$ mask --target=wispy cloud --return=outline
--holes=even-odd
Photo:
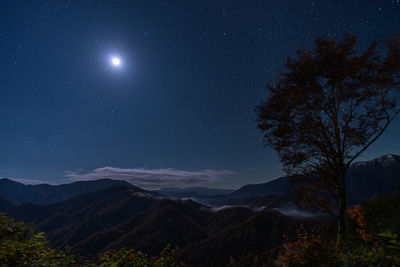
[[[309,218],[317,216],[317,214],[305,211],[300,210],[297,208],[275,208],[275,210],[287,216],[292,217],[305,218]]]
[[[234,175],[236,173],[228,170],[213,170],[189,171],[174,169],[157,169],[135,168],[131,169],[110,167],[102,167],[89,172],[80,172],[68,171],[66,175],[71,181],[89,180],[93,180],[106,178],[126,181],[140,187],[148,189],[158,189],[164,187],[183,187],[200,186],[220,179],[226,176]]]
[[[265,209],[265,207],[263,206],[257,207],[253,207],[246,205],[225,205],[223,206],[215,206],[210,208],[211,211],[213,212],[217,212],[225,209],[238,208],[238,207],[243,208],[251,209],[254,212],[259,212]]]

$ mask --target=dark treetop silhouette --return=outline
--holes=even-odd
[[[400,67],[400,40],[396,38],[385,41],[386,51],[382,54],[377,48],[379,42],[375,41],[364,51],[357,53],[357,36],[347,33],[341,40],[318,38],[315,42],[315,48],[308,50],[298,50],[296,58],[288,58],[286,64],[288,71],[281,74],[275,83],[267,87],[269,95],[268,99],[257,106],[256,111],[258,115],[258,127],[264,134],[264,143],[277,151],[286,171],[294,177],[293,181],[298,183],[296,187],[305,199],[312,199],[311,204],[338,218],[338,241],[346,231],[344,219],[346,204],[345,173],[351,163],[375,141],[379,138],[399,113],[398,103],[396,97],[399,89]]]

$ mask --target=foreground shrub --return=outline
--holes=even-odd
[[[355,224],[356,226],[351,230],[358,233],[361,238],[362,242],[356,242],[354,238],[349,237],[343,248],[338,252],[338,257],[344,266],[400,266],[400,242],[397,235],[388,230],[379,233],[380,229],[375,229],[378,228],[369,226],[367,222],[365,208],[358,205],[351,209],[348,210],[348,214]]]
[[[0,267],[26,267],[30,266],[75,267],[94,267],[98,266],[103,267],[173,267],[178,266],[174,259],[178,249],[171,249],[171,245],[166,247],[159,256],[147,256],[140,252],[123,248],[118,250],[107,251],[99,256],[99,262],[94,263],[89,261],[84,261],[78,256],[71,254],[68,249],[59,251],[51,249],[43,233],[39,233],[35,234],[32,226],[17,222],[0,213]]]
[[[104,253],[99,256],[100,262],[100,267],[143,267],[147,266],[156,267],[175,267],[179,265],[175,261],[175,257],[177,252],[177,248],[171,249],[171,245],[167,245],[167,247],[162,251],[160,255],[155,257],[151,257],[147,256],[139,251],[136,251],[132,249],[127,249],[123,248],[119,250],[110,250]]]
[[[51,249],[43,233],[34,234],[33,227],[24,224],[13,220],[0,213],[0,266],[82,266],[83,262],[80,261],[79,258],[73,255],[67,250],[58,251]]]
[[[374,225],[369,225],[365,209],[360,206],[356,206],[348,211],[349,229],[347,237],[340,245],[332,241],[327,241],[316,234],[312,233],[308,233],[302,229],[298,230],[297,240],[284,245],[285,250],[279,258],[279,263],[283,266],[383,266],[400,266],[400,240],[397,234],[387,230],[378,229],[377,225],[382,226],[383,224],[379,223],[378,213],[374,213]],[[382,209],[378,212],[387,214],[392,211],[389,209]],[[392,229],[398,229],[396,225],[388,225],[387,228]],[[398,211],[393,213],[393,216],[399,216]],[[400,224],[398,220],[393,224]]]
[[[334,245],[332,242],[324,240],[320,235],[306,232],[302,226],[297,232],[297,240],[293,242],[289,242],[284,245],[285,250],[283,254],[279,257],[279,264],[283,266],[291,267],[298,266],[333,266],[336,262],[337,258],[335,256]]]

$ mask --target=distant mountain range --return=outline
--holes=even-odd
[[[386,195],[400,189],[400,156],[388,154],[372,160],[353,163],[348,171],[346,180],[348,204],[352,205],[368,201],[377,196]],[[231,193],[227,194],[214,196],[202,199],[203,202],[215,205],[241,204],[258,202],[261,206],[262,202],[261,199],[271,195],[288,197],[288,200],[293,198],[290,191],[290,183],[288,177],[281,177],[265,183],[257,184],[252,184],[246,185]],[[270,198],[267,198],[268,202],[269,204]],[[284,197],[281,201],[285,201]]]
[[[180,259],[198,266],[223,266],[229,262],[231,257],[238,259],[247,255],[252,252],[269,250],[274,248],[282,243],[283,233],[292,233],[301,225],[318,225],[321,221],[306,219],[298,219],[285,216],[274,210],[266,209],[260,211],[242,207],[234,207],[216,210],[189,200],[174,200],[156,197],[131,188],[127,186],[121,186],[87,194],[64,201],[47,205],[40,205],[29,203],[23,204],[9,211],[8,215],[16,219],[26,222],[33,222],[40,231],[44,231],[51,244],[58,249],[69,245],[74,252],[89,256],[93,256],[104,250],[125,247],[134,248],[149,254],[158,254],[168,243],[181,247]]]
[[[286,200],[291,200],[289,177],[281,177],[265,183],[245,185],[237,190],[205,188],[200,187],[188,188],[166,188],[156,191],[149,191],[136,187],[128,182],[116,180],[105,179],[90,181],[81,181],[68,184],[56,185],[41,184],[39,185],[25,185],[6,178],[0,179],[0,210],[2,210],[2,205],[9,207],[24,203],[31,202],[37,204],[47,204],[65,200],[84,194],[116,186],[127,186],[140,191],[156,196],[163,196],[173,198],[189,198],[204,204],[209,204],[217,206],[224,205],[235,205],[252,203],[252,205],[262,205],[262,199],[268,200],[266,204],[271,203],[271,195],[276,196],[283,200],[282,196],[287,196]],[[400,156],[389,154],[370,161],[357,162],[352,164],[347,173],[347,188],[348,202],[350,205],[370,200],[375,196],[385,195],[400,189]],[[266,198],[263,196],[270,196]]]
[[[366,202],[377,196],[387,195],[387,194],[400,191],[400,155],[393,155],[389,154],[369,161],[364,161],[353,163],[347,173],[346,187],[348,192],[347,196],[349,205],[362,202]]]
[[[0,212],[2,211],[4,212],[9,210],[19,205],[19,203],[13,200],[7,196],[5,195],[0,194]]]
[[[102,179],[91,181],[80,181],[67,184],[55,185],[44,184],[32,185],[26,185],[3,177],[0,181],[0,194],[6,197],[15,204],[26,203],[31,202],[37,204],[47,204],[65,200],[84,194],[101,190],[117,186],[126,186],[136,190],[156,195],[160,195],[157,192],[150,192],[134,186],[128,182],[108,179]],[[1,197],[0,202],[1,204]]]
[[[292,210],[293,196],[290,192],[290,185],[287,176],[265,183],[245,186],[232,192],[223,190],[204,188],[174,189],[162,189],[157,192],[144,190],[126,182],[107,179],[81,182],[55,186],[51,185],[24,185],[8,179],[0,179],[0,210],[18,220],[35,223],[39,231],[45,232],[52,246],[62,248],[68,245],[75,252],[91,257],[104,250],[125,247],[135,248],[149,254],[158,254],[167,243],[181,247],[179,258],[187,263],[192,263],[198,266],[224,266],[232,262],[250,261],[257,265],[253,260],[260,259],[265,263],[276,257],[276,251],[282,243],[283,234],[292,235],[301,224],[307,227],[321,226],[327,234],[331,233],[332,222],[322,218]],[[347,186],[349,203],[353,204],[367,201],[374,197],[389,194],[398,191],[400,183],[400,156],[386,155],[371,161],[353,163],[348,172]],[[201,199],[201,204],[190,199]]]
[[[211,196],[227,194],[234,192],[236,190],[230,189],[219,189],[200,187],[192,187],[188,188],[163,188],[157,191],[159,193],[167,197],[178,198],[192,198],[199,199],[206,198]]]

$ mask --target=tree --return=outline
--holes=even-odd
[[[343,38],[338,40],[332,37],[316,39],[314,48],[309,50],[298,50],[295,58],[288,58],[285,65],[288,71],[281,73],[276,82],[268,85],[268,98],[256,107],[258,127],[264,134],[264,143],[276,150],[286,171],[290,175],[303,196],[313,200],[312,204],[338,218],[338,241],[345,232],[346,191],[345,182],[345,174],[351,163],[380,137],[400,111],[396,97],[400,86],[400,40],[396,38],[385,40],[384,54],[377,48],[380,42],[374,40],[363,52],[357,53],[357,36],[346,33]]]

